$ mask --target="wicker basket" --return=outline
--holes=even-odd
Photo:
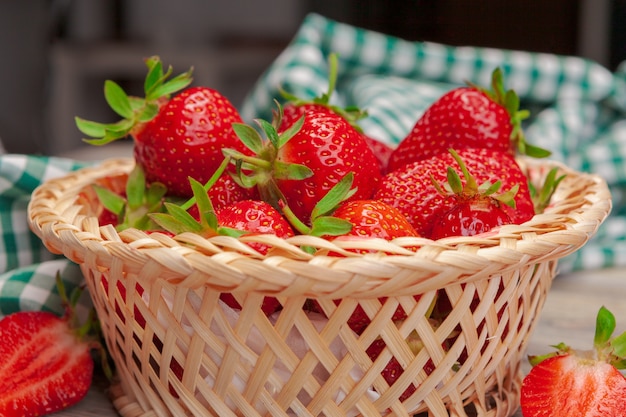
[[[100,227],[93,212],[94,202],[85,191],[97,178],[131,171],[133,160],[111,160],[43,184],[33,194],[29,209],[30,226],[51,250],[81,265],[120,379],[111,390],[114,404],[121,416],[355,416],[406,415],[443,416],[510,416],[518,409],[521,360],[556,271],[558,259],[582,247],[611,211],[611,196],[602,179],[558,166],[567,175],[546,212],[521,225],[504,226],[496,233],[470,238],[451,238],[438,241],[410,238],[390,242],[375,240],[335,243],[301,235],[285,241],[272,236],[203,238],[187,233],[174,237],[131,230],[118,233],[110,226]],[[371,324],[358,336],[345,324],[358,302],[371,318]],[[380,373],[392,356],[406,370],[390,388]],[[433,327],[427,317],[434,300],[446,299],[450,309],[443,321]],[[539,181],[555,163],[520,161],[533,179]],[[284,309],[269,318],[260,310],[264,296],[277,297]],[[235,312],[217,300],[220,292],[232,292],[243,308]],[[366,353],[367,346],[380,337],[387,347],[373,363]],[[268,255],[262,257],[244,242],[258,241],[273,246]],[[404,340],[417,333],[424,347],[415,355]],[[327,316],[305,312],[306,299],[315,299]],[[390,319],[399,304],[409,315],[400,325]],[[347,248],[376,248],[381,254],[357,255]],[[398,398],[411,384],[418,389],[402,403]],[[302,244],[319,249],[315,257],[301,249]],[[345,257],[323,255],[329,252],[344,253]],[[419,245],[417,254],[409,250]]]

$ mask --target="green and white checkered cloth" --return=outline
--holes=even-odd
[[[577,252],[560,261],[560,271],[626,266],[626,64],[612,72],[596,63],[576,57],[474,47],[453,47],[427,42],[410,42],[333,21],[313,13],[306,17],[291,43],[260,78],[240,109],[244,119],[270,118],[274,100],[280,97],[279,86],[301,97],[315,97],[327,89],[328,55],[335,51],[340,59],[338,84],[333,98],[337,104],[358,106],[368,111],[369,116],[360,123],[366,133],[386,143],[397,144],[411,129],[414,123],[428,106],[445,92],[468,81],[481,85],[488,85],[494,67],[502,67],[507,88],[515,89],[532,116],[525,125],[527,141],[552,151],[552,158],[564,162],[575,170],[598,173],[608,181],[614,200],[614,210],[593,239]],[[0,242],[0,315],[22,309],[59,309],[59,301],[54,289],[54,276],[59,270],[69,285],[79,285],[81,278],[78,268],[66,260],[52,257],[26,226],[26,208],[31,192],[41,182],[80,167],[81,163],[64,159],[18,155],[0,155],[0,226],[3,238]]]
[[[79,267],[65,259],[52,255],[44,246],[40,239],[30,231],[27,221],[27,206],[34,189],[44,181],[61,176],[84,165],[83,163],[61,158],[9,154],[0,156],[0,231],[2,236],[0,240],[0,317],[16,311],[45,310],[63,314],[61,300],[57,292],[55,277],[59,272],[68,292],[83,282]],[[87,303],[81,303],[82,308],[88,308]]]

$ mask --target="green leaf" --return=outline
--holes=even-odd
[[[121,135],[126,136],[132,128],[134,124],[132,120],[128,119],[122,119],[117,122],[108,124],[105,125],[106,129],[105,135],[108,133],[117,135]]]
[[[232,123],[232,127],[235,133],[238,137],[243,143],[246,147],[256,154],[258,154],[262,151],[263,147],[263,140],[258,131],[251,126],[243,123]]]
[[[184,232],[189,231],[184,224],[173,217],[172,215],[164,213],[150,213],[149,216],[154,222],[164,229],[171,232],[175,234],[179,234]]]
[[[328,73],[329,83],[327,93],[323,96],[324,104],[328,104],[331,96],[335,89],[337,79],[338,71],[338,57],[336,53],[331,53],[328,58],[329,69]]]
[[[626,332],[625,332],[617,336],[611,340],[610,344],[612,348],[615,355],[622,359],[626,359]]]
[[[134,96],[128,96],[129,101],[132,109],[135,112],[142,109],[146,105],[146,101],[145,98],[138,97]]]
[[[203,229],[201,225],[196,221],[196,219],[178,205],[166,202],[165,206],[168,212],[171,216],[185,227],[185,231],[201,232]]]
[[[525,143],[525,149],[524,153],[528,156],[536,158],[545,158],[550,156],[551,152],[550,151],[527,143]]]
[[[256,122],[260,127],[263,131],[270,142],[271,142],[275,149],[278,149],[279,143],[279,136],[275,127],[270,123],[265,120],[261,119],[255,119]]]
[[[149,207],[153,207],[157,205],[162,205],[163,199],[167,193],[167,189],[166,185],[160,182],[152,182],[149,187],[146,194],[145,198],[147,203]]]
[[[318,217],[326,215],[333,211],[341,202],[353,195],[355,190],[351,190],[354,178],[354,172],[349,172],[322,197],[316,204],[311,213],[311,219],[315,219]]]
[[[504,100],[505,98],[505,102],[504,105],[508,112],[512,115],[516,114],[519,108],[520,104],[519,98],[517,94],[512,90],[508,90],[505,95]]]
[[[168,96],[183,89],[191,84],[192,80],[191,75],[191,71],[184,73],[179,75],[164,83],[153,90],[146,98],[149,100],[153,100],[162,97]]]
[[[321,216],[316,218],[312,221],[312,225],[310,235],[315,236],[339,236],[350,232],[353,226],[352,223],[344,219],[328,216]]]
[[[149,121],[155,118],[159,111],[159,105],[152,103],[147,103],[136,115],[137,121],[144,123]]]
[[[124,137],[129,134],[133,124],[131,120],[127,119],[123,119],[115,123],[109,124],[101,124],[94,122],[83,121],[83,119],[77,122],[77,126],[86,130],[82,133],[89,133],[89,136],[93,136],[93,139],[82,139],[87,143],[94,145],[103,145]]]
[[[211,229],[215,230],[217,228],[216,221],[214,222],[212,218],[205,217],[206,215],[212,213],[212,217],[215,217],[214,212],[214,208],[212,202],[211,202],[207,192],[202,184],[196,180],[190,177],[189,179],[198,210],[201,216],[201,221],[206,220]]]
[[[288,163],[276,160],[274,163],[273,177],[276,179],[287,180],[300,180],[308,178],[313,175],[313,171],[309,168],[302,164]]]
[[[130,173],[127,181],[126,188],[127,199],[129,208],[134,209],[141,207],[144,203],[144,196],[146,193],[146,181],[144,172],[140,165],[136,164]]]
[[[133,117],[133,111],[128,96],[118,84],[110,80],[105,80],[104,93],[106,101],[112,109],[114,111],[123,118],[130,119]]]
[[[451,190],[453,194],[461,195],[463,192],[463,185],[460,177],[455,169],[451,167],[447,167],[447,181]]]
[[[597,349],[603,347],[610,339],[614,331],[616,326],[616,322],[615,317],[609,310],[602,306],[599,311],[597,315],[596,322],[596,326],[594,340],[594,345]]]
[[[228,236],[236,238],[238,238],[249,233],[248,231],[227,227],[220,227],[219,230],[219,234],[224,236]]]
[[[148,73],[144,81],[144,92],[146,97],[148,97],[154,89],[154,88],[162,83],[163,73],[163,68],[162,63],[158,56],[154,56],[146,59],[146,64],[148,68]]]
[[[301,130],[305,120],[305,116],[303,115],[295,122],[280,134],[279,139],[278,146],[275,148],[280,149],[290,140]]]
[[[91,137],[96,138],[100,138],[104,137],[106,130],[106,124],[97,122],[90,121],[83,119],[79,117],[75,117],[75,122],[78,129],[84,134]]]
[[[119,216],[123,213],[126,203],[125,199],[123,197],[107,188],[94,184],[92,186],[100,202],[106,209]]]

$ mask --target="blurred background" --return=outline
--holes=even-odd
[[[0,78],[2,85],[0,96],[0,139],[7,152],[67,156],[79,155],[85,149],[74,123],[74,115],[101,122],[117,120],[104,101],[102,87],[105,79],[114,79],[132,94],[141,94],[145,68],[141,59],[157,54],[178,73],[194,65],[195,84],[217,88],[238,107],[260,75],[290,41],[307,12],[316,12],[336,20],[412,40],[438,42],[453,45],[472,45],[582,56],[614,69],[626,56],[626,0],[485,0],[471,2],[459,0],[77,0],[7,0],[0,2]]]

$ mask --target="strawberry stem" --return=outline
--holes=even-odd
[[[206,192],[214,185],[224,172],[226,168],[231,162],[231,157],[227,155],[220,164],[216,170],[206,183],[205,183],[203,187]],[[197,199],[195,195],[194,195],[180,206],[183,210],[187,210],[195,204]]]

